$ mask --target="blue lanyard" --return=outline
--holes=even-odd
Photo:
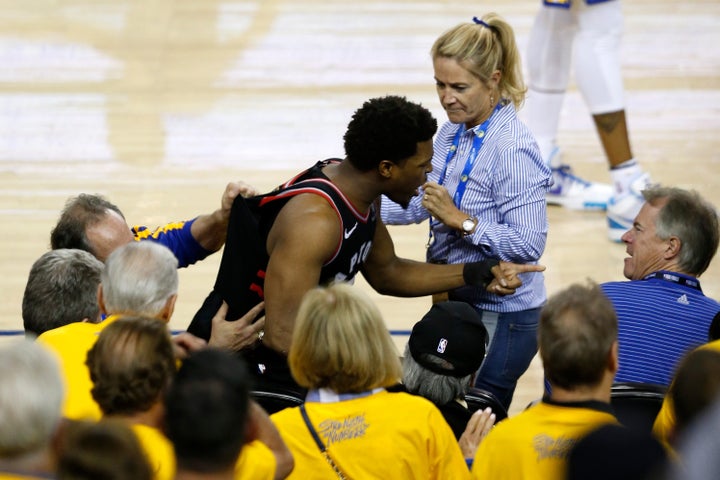
[[[465,192],[470,173],[476,161],[484,140],[491,119],[495,112],[502,108],[504,102],[498,102],[492,113],[479,127],[474,134],[473,145],[462,172],[458,186],[453,198],[454,204],[459,208]],[[438,185],[443,185],[447,173],[447,169],[450,162],[454,157],[458,150],[460,139],[464,131],[464,124],[460,124],[447,154],[443,171],[438,181]],[[429,235],[427,247],[430,247],[434,242],[433,229],[440,223],[432,217],[430,217],[429,227]]]
[[[498,102],[492,114],[479,127],[474,133],[473,144],[461,174],[457,189],[453,197],[454,204],[459,208],[466,189],[470,173],[478,157],[479,151],[483,144],[490,121],[494,113],[502,108],[502,102]],[[458,150],[460,139],[464,130],[464,125],[460,124],[454,137],[453,142],[447,154],[443,171],[438,183],[443,185],[447,172],[447,169],[450,162],[454,157]]]

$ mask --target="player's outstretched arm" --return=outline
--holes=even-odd
[[[434,294],[467,285],[471,285],[487,289],[493,293],[504,295],[512,294],[522,284],[518,273],[541,271],[546,267],[535,265],[525,265],[489,260],[464,264],[431,264],[397,257],[392,240],[385,226],[379,222],[375,235],[373,246],[363,267],[363,273],[371,286],[380,293],[389,295],[413,297]]]

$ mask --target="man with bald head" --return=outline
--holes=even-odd
[[[185,267],[205,258],[222,247],[225,241],[227,227],[231,206],[237,195],[250,196],[258,193],[253,187],[242,182],[232,182],[227,185],[222,197],[220,208],[209,214],[201,215],[189,221],[175,222],[151,230],[144,226],[129,227],[123,214],[118,207],[100,195],[82,194],[69,198],[51,234],[51,249],[70,248],[88,251],[104,262],[115,249],[132,241],[147,240],[159,243],[167,247],[174,253],[178,260],[179,267]]]

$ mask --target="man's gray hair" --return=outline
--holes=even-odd
[[[420,365],[411,355],[408,344],[406,345],[403,360],[403,384],[408,392],[426,398],[437,405],[444,405],[458,398],[463,398],[470,388],[472,375],[460,378],[436,373],[429,370]],[[444,360],[431,355],[426,355],[424,361],[442,364]]]
[[[59,249],[45,252],[31,267],[22,302],[22,316],[26,334],[38,336],[46,331],[71,323],[86,320],[97,323],[99,315],[99,308],[97,300],[97,291],[104,265],[90,253],[76,249]]]
[[[62,404],[64,396],[63,382],[57,361],[51,353],[42,346],[26,338],[0,348],[0,458],[7,460],[19,459],[42,451],[49,446],[62,418]]]
[[[674,187],[653,186],[641,192],[648,203],[654,206],[664,203],[657,217],[655,227],[657,236],[665,240],[673,236],[678,237],[681,242],[681,248],[678,259],[681,268],[687,273],[698,277],[705,272],[716,253],[720,242],[720,229],[717,211],[714,206],[701,197],[697,192]]]
[[[146,240],[129,243],[117,249],[107,258],[101,278],[106,311],[111,314],[128,314],[141,316],[156,317],[161,313],[169,298],[177,294],[178,286],[177,259],[169,249],[158,243]]]

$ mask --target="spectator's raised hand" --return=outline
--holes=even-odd
[[[466,459],[473,459],[476,451],[481,442],[495,424],[496,416],[489,407],[482,410],[477,410],[471,417],[467,425],[465,430],[458,441],[460,447]]]
[[[208,344],[213,347],[220,348],[232,351],[238,351],[251,345],[262,338],[264,325],[265,321],[264,317],[254,322],[265,306],[263,301],[248,311],[245,315],[238,319],[233,321],[227,320],[226,316],[228,309],[228,304],[224,301],[212,320],[212,324],[211,335]]]

